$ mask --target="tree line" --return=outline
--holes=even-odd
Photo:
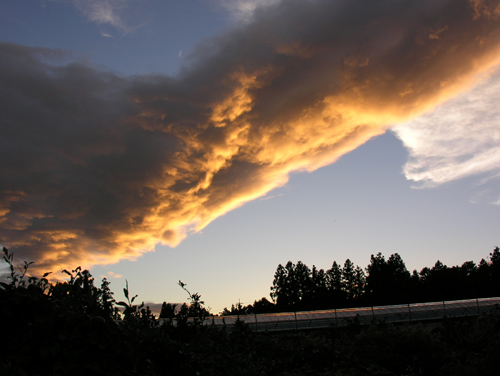
[[[285,265],[279,264],[275,272],[270,295],[272,302],[265,298],[246,306],[232,304],[231,309],[225,308],[222,314],[229,315],[329,309],[381,305],[403,304],[500,296],[500,250],[497,246],[485,261],[484,257],[477,265],[472,261],[465,262],[460,266],[449,267],[438,261],[431,267],[425,267],[419,272],[415,270],[410,273],[400,255],[396,252],[386,259],[381,253],[371,256],[369,265],[363,269],[348,259],[342,265],[334,261],[331,268],[327,270],[310,267],[300,261],[295,264],[289,260]]]

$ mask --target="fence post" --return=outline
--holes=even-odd
[[[294,314],[295,318],[295,329],[298,330],[297,319],[297,314],[295,310]]]
[[[412,319],[411,314],[411,307],[409,303],[408,304],[409,317],[409,321],[410,323]]]
[[[443,306],[444,316],[442,317],[446,317],[446,309],[445,302],[443,299]]]
[[[337,310],[336,307],[335,309],[334,307],[335,313],[335,325],[338,326]]]
[[[478,299],[476,296],[477,311],[477,314],[479,317],[480,313],[480,308]]]

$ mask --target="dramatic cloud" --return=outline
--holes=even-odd
[[[498,95],[500,91],[500,73],[492,77],[487,77],[472,90],[461,95],[447,102],[431,112],[394,128],[395,132],[409,150],[410,156],[404,170],[407,179],[420,183],[419,187],[432,187],[443,183],[473,175],[481,175],[485,181],[492,178],[500,176],[500,129],[499,125],[500,111],[498,104]]]
[[[500,31],[497,1],[436,0],[324,1],[284,1],[257,12],[250,23],[201,46],[190,60],[190,65],[177,77],[153,76],[121,77],[76,63],[64,65],[56,62],[62,52],[3,43],[0,48],[0,174],[0,243],[13,248],[21,258],[34,259],[45,269],[111,263],[126,258],[131,260],[160,243],[176,246],[190,231],[199,231],[217,217],[286,183],[291,171],[311,171],[328,164],[394,125],[415,117],[471,86],[476,76],[499,63]]]

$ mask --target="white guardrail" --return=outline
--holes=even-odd
[[[241,315],[237,316],[219,316],[209,317],[204,321],[204,325],[214,325],[218,327],[226,326],[229,330],[233,327],[238,319],[243,321],[255,331],[277,331],[325,328],[336,326],[344,326],[354,322],[365,324],[376,322],[388,322],[392,323],[433,320],[449,317],[460,317],[475,316],[493,311],[500,303],[500,297],[493,298],[483,298],[463,300],[384,306],[380,306],[312,311],[292,312],[269,314]]]

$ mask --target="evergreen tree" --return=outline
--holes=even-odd
[[[391,290],[393,298],[391,302],[393,304],[410,303],[412,299],[410,295],[411,290],[410,285],[411,274],[407,269],[405,264],[398,252],[390,256],[387,262],[388,270],[387,272],[388,276],[392,276],[391,285]]]
[[[491,296],[500,296],[500,250],[497,246],[490,255],[490,266],[491,272],[490,276],[491,280],[490,285],[491,283]]]
[[[296,265],[289,261],[284,268],[280,263],[277,268],[271,289],[271,296],[279,310],[291,311],[305,309],[305,304],[312,293],[311,271],[307,266],[300,261]]]
[[[312,290],[309,298],[311,302],[307,309],[324,309],[328,308],[328,293],[326,275],[325,271],[322,269],[318,269],[313,265],[311,272],[311,280]]]
[[[331,268],[326,273],[326,286],[328,291],[329,303],[329,307],[337,308],[342,307],[345,301],[345,295],[343,290],[342,275],[342,270],[340,266],[334,261]]]
[[[353,299],[357,300],[357,305],[361,305],[360,304],[364,296],[365,290],[365,285],[366,283],[364,271],[358,266],[357,266],[354,272],[353,298]]]
[[[355,269],[354,265],[350,259],[347,259],[344,264],[342,271],[342,287],[345,294],[347,300],[352,301],[353,297],[354,299],[356,281],[355,274]],[[349,303],[350,304],[353,302]]]
[[[308,266],[300,261],[298,261],[295,267],[294,274],[293,272],[292,277],[293,284],[297,293],[296,294],[294,302],[294,310],[307,310],[311,308],[306,304],[313,299],[314,291],[313,283],[311,277],[311,271]]]
[[[387,261],[380,252],[375,256],[371,254],[370,264],[366,267],[367,275],[366,279],[367,287],[367,297],[370,303],[374,305],[408,303],[412,300],[410,283],[411,275],[407,269],[402,259],[398,253],[391,255]]]
[[[271,297],[276,304],[279,309],[287,310],[291,306],[294,304],[296,292],[293,291],[294,286],[292,286],[292,282],[295,265],[289,260],[284,268],[280,263],[278,266],[274,276],[273,284],[271,288]]]

